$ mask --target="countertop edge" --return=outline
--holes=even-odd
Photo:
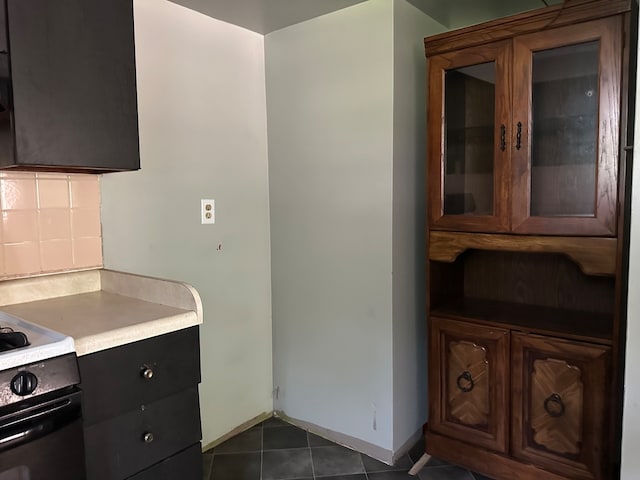
[[[74,339],[76,354],[78,357],[117,347],[138,341],[144,340],[201,324],[201,320],[194,311],[171,316],[139,324]]]

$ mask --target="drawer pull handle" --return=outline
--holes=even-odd
[[[141,373],[142,377],[148,380],[152,379],[154,375],[154,372],[152,368],[148,366],[144,365]]]
[[[550,416],[555,418],[563,416],[565,412],[565,406],[560,395],[556,393],[552,393],[544,402],[544,409]]]
[[[475,385],[471,374],[469,371],[465,371],[457,377],[456,383],[458,388],[463,392],[467,393],[473,390]]]
[[[143,435],[143,439],[144,443],[150,444],[151,443],[154,441],[154,435],[150,432],[148,432]]]

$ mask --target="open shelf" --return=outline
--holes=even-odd
[[[430,315],[435,316],[470,321],[482,324],[515,330],[554,336],[609,345],[612,343],[612,315],[599,313],[584,312],[541,306],[489,300],[478,299],[466,297],[444,304],[430,311]]]

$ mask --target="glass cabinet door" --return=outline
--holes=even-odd
[[[430,59],[429,68],[430,91],[428,124],[430,129],[428,184],[430,225],[437,228],[495,232],[508,230],[508,207],[507,200],[509,152],[507,147],[509,98],[508,93],[508,61],[511,46],[509,42],[499,42],[489,45],[435,56]]]
[[[615,235],[617,184],[619,85],[614,79],[619,78],[621,52],[620,37],[621,26],[618,19],[607,19],[579,25],[518,37],[514,41],[514,106],[512,122],[513,201],[512,230],[518,233],[585,235]]]

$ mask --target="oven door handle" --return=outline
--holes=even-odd
[[[4,451],[48,434],[66,425],[79,418],[80,414],[79,406],[74,402],[66,399],[49,405],[41,410],[37,409],[24,417],[8,424],[3,425],[0,429],[0,452]]]

